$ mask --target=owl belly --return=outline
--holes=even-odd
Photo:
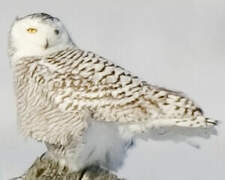
[[[74,152],[69,155],[70,159],[69,166],[74,170],[79,170],[92,165],[100,166],[100,167],[115,171],[122,166],[125,158],[127,150],[130,148],[133,143],[133,139],[131,135],[127,132],[121,131],[120,127],[113,123],[90,122],[88,128],[84,135],[83,144],[78,147],[76,152]]]

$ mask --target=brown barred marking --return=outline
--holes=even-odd
[[[153,119],[177,119],[178,126],[201,127],[205,127],[207,123],[214,124],[212,120],[204,119],[202,110],[198,107],[190,100],[179,93],[162,88],[150,85],[144,81],[140,81],[137,76],[133,75],[119,66],[107,61],[106,59],[91,52],[86,52],[76,48],[69,48],[52,54],[45,57],[37,58],[30,57],[20,59],[15,66],[14,70],[15,74],[15,82],[17,98],[18,114],[23,133],[31,136],[39,140],[43,140],[50,143],[66,144],[74,133],[78,134],[86,127],[86,123],[85,119],[88,113],[92,113],[91,117],[97,120],[112,121],[122,123],[130,123],[145,122]],[[66,128],[68,132],[60,132]],[[46,139],[46,137],[56,137],[51,139]],[[45,136],[47,132],[52,136]]]

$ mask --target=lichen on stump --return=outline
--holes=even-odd
[[[96,167],[90,167],[84,170],[77,172],[70,172],[67,167],[62,168],[59,164],[51,160],[44,156],[37,158],[33,164],[26,172],[22,177],[18,178],[14,178],[14,180],[42,180],[123,180],[125,179],[120,179],[115,175],[106,170]]]

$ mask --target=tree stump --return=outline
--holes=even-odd
[[[30,168],[26,171],[24,175],[20,177],[14,178],[11,180],[126,180],[124,179],[120,179],[115,175],[106,170],[102,169],[98,167],[90,167],[84,170],[82,170],[78,172],[70,172],[68,168],[64,167],[64,168],[60,167],[59,164],[51,160],[44,156],[37,158]]]

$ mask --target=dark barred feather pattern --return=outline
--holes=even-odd
[[[207,127],[216,124],[216,121],[204,117],[201,109],[194,104],[191,100],[179,93],[150,85],[140,80],[129,72],[98,55],[92,52],[88,52],[75,48],[69,48],[64,50],[53,53],[45,57],[32,57],[22,58],[15,64],[14,71],[17,100],[18,115],[21,129],[23,133],[36,139],[54,144],[67,144],[73,136],[77,136],[87,127],[86,120],[90,119],[100,121],[114,122],[123,124],[144,123],[150,127],[151,122],[156,126],[161,126],[202,127]]]

